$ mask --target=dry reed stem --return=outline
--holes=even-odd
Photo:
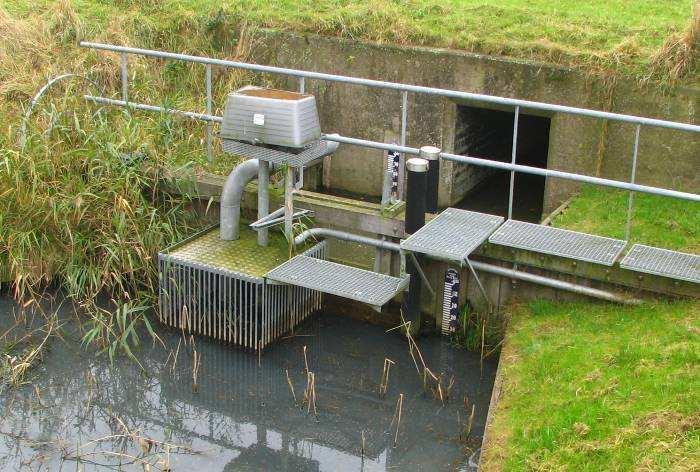
[[[171,368],[171,374],[173,374],[175,370],[178,358],[180,348],[181,344],[183,338],[181,337],[179,340],[176,351],[173,358],[173,362]]]
[[[389,376],[390,366],[396,363],[389,358],[385,358],[381,381],[380,380],[379,394],[381,398],[386,395],[388,387]]]
[[[307,355],[307,347],[305,344],[303,347],[303,351],[305,370],[305,372],[308,376],[309,371]]]
[[[196,394],[198,391],[198,374],[201,361],[201,356],[199,356],[196,348],[193,352],[193,363],[192,372],[193,386],[193,390]]]
[[[397,404],[395,410],[394,417],[392,420],[392,426],[395,419],[396,421],[396,428],[393,446],[395,447],[397,446],[398,436],[402,414],[402,410],[404,394],[400,393],[397,400]]]
[[[290,378],[288,371],[288,369],[285,369],[286,376],[287,382],[288,384],[293,397],[294,402],[295,406],[297,404],[297,400],[294,389],[293,384]]]
[[[473,424],[473,422],[475,414],[475,405],[472,405],[471,412],[465,425],[464,433],[464,437],[466,440],[469,436],[471,432]]]
[[[314,414],[317,415],[316,403],[315,386],[315,376],[313,372],[309,371],[307,374],[307,386],[304,393],[304,401],[307,406],[307,413],[311,413],[311,408],[313,407]]]

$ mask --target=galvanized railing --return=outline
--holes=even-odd
[[[508,202],[508,218],[512,217],[515,172],[589,183],[596,185],[629,190],[625,240],[630,238],[634,191],[700,202],[700,195],[652,186],[635,184],[641,125],[695,133],[700,133],[698,125],[554,104],[445,89],[293,69],[160,51],[90,42],[81,42],[81,46],[96,49],[115,52],[121,55],[122,100],[86,95],[86,99],[99,103],[181,115],[207,122],[207,156],[212,157],[212,122],[222,122],[222,117],[212,115],[211,66],[242,69],[256,72],[277,74],[298,78],[299,91],[305,91],[305,78],[401,91],[402,104],[400,142],[396,145],[354,138],[338,136],[325,138],[344,143],[387,150],[393,150],[402,153],[399,178],[398,199],[403,198],[403,154],[418,154],[418,149],[406,146],[406,134],[408,115],[408,92],[494,104],[513,108],[514,114],[512,151],[510,163],[442,152],[440,156],[445,160],[509,171],[510,179]],[[522,109],[568,114],[632,124],[636,125],[629,182],[516,164],[519,115]],[[206,101],[206,114],[165,108],[148,104],[130,102],[128,95],[128,55],[137,55],[204,64],[207,96]]]

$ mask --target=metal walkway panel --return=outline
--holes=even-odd
[[[635,244],[622,260],[619,267],[639,272],[693,282],[700,283],[700,256],[692,254],[678,252],[639,244]]]
[[[626,245],[627,241],[583,233],[531,223],[514,220],[509,220],[490,236],[489,241],[495,244],[573,259],[605,265],[611,267]]]
[[[224,152],[242,156],[252,159],[258,159],[280,165],[288,164],[294,167],[304,167],[310,162],[325,154],[327,147],[330,143],[328,141],[322,140],[308,146],[300,152],[296,154],[283,151],[259,145],[254,145],[238,141],[227,139],[223,139],[222,145]]]
[[[398,278],[337,263],[301,255],[298,255],[267,273],[265,277],[272,281],[299,286],[377,306],[382,306],[392,299],[396,294],[407,287],[409,277]]]
[[[453,261],[462,261],[467,257],[488,238],[490,234],[498,228],[505,219],[500,216],[453,208],[447,208],[435,218],[406,239],[401,242],[401,248],[408,251],[425,254],[430,257]]]

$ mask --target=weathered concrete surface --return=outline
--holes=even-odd
[[[380,45],[314,36],[296,36],[291,34],[266,31],[251,57],[254,62],[353,76],[438,87],[640,115],[685,122],[696,123],[699,90],[695,89],[678,89],[664,91],[619,80],[612,87],[565,68],[448,50]],[[606,126],[603,121],[553,113],[551,117],[549,168],[614,178],[629,178],[634,126],[613,124]],[[323,131],[381,141],[398,141],[400,134],[401,94],[397,91],[374,89],[353,85],[306,80],[306,90],[317,96]],[[700,137],[668,130],[646,128],[642,130],[638,182],[699,192]],[[457,105],[454,101],[438,97],[409,94],[407,143],[415,147],[432,144],[449,151],[454,149],[455,122]],[[330,168],[330,188],[375,196],[381,193],[382,151],[342,145]],[[454,186],[455,163],[442,162],[439,201],[443,207],[457,202],[462,196]],[[545,212],[554,208],[577,188],[577,184],[551,179],[546,185]],[[294,80],[265,76],[269,85],[296,88]]]

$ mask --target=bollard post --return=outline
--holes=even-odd
[[[284,209],[284,233],[289,244],[292,244],[293,238],[293,211],[294,213],[293,204],[294,180],[294,168],[289,164],[286,171],[285,182]]]
[[[259,220],[269,214],[269,162],[261,160],[259,163],[258,176],[258,211],[257,215]],[[267,246],[269,242],[269,235],[268,228],[261,228],[257,230],[257,241],[259,246]]]
[[[427,160],[420,158],[411,158],[406,161],[407,181],[407,186],[405,194],[406,206],[405,231],[409,234],[413,233],[425,225],[426,195],[427,177],[429,164]],[[422,284],[419,271],[414,262],[412,257],[407,257],[406,262],[406,271],[410,276],[409,291],[404,297],[404,317],[406,322],[411,321],[411,334],[418,334],[421,326],[421,314],[420,305]],[[416,260],[420,263],[422,259],[420,255],[416,255]]]
[[[432,146],[424,146],[420,148],[420,158],[424,159],[428,161],[427,183],[426,194],[426,208],[427,212],[435,214],[438,210],[438,197],[439,175],[439,168],[440,166],[439,155],[441,151],[439,148]]]

